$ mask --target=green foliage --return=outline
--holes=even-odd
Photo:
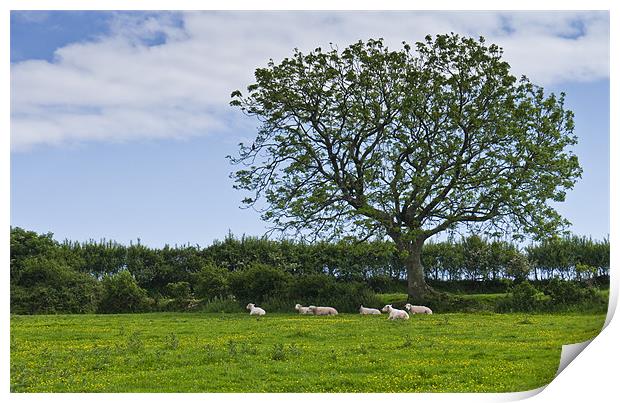
[[[190,299],[192,296],[191,288],[189,282],[181,281],[183,282],[169,283],[166,287],[167,291],[167,295],[174,299],[186,301]]]
[[[286,313],[295,312],[294,308],[295,304],[299,303],[298,300],[289,297],[288,295],[284,296],[272,296],[265,299],[265,301],[260,304],[260,307],[264,309],[269,313],[279,312]]]
[[[238,156],[228,158],[239,167],[232,175],[236,188],[250,193],[242,202],[251,207],[261,200],[262,218],[272,224],[272,230],[303,239],[392,239],[407,268],[409,295],[429,293],[420,259],[424,242],[440,232],[462,228],[495,236],[507,234],[522,240],[528,233],[539,239],[565,229],[569,223],[547,201],[562,202],[583,171],[571,148],[575,143],[573,113],[564,108],[565,94],[549,94],[525,77],[515,78],[498,45],[452,33],[426,37],[414,46],[404,43],[401,49],[388,49],[382,38],[359,41],[344,48],[316,49],[306,54],[296,49],[294,55],[276,64],[273,60],[255,71],[256,82],[247,86],[247,93],[232,91],[230,104],[262,123],[253,142],[240,144]],[[471,237],[464,251],[464,270],[476,277],[494,270],[492,262],[479,256],[486,253],[482,239]],[[511,265],[512,275],[525,278],[523,261],[517,258]],[[360,280],[356,270],[342,275],[349,280]]]
[[[321,274],[302,276],[293,278],[290,284],[288,292],[289,298],[298,299],[297,303],[306,304],[310,304],[314,301],[318,301],[334,293],[334,290],[337,286],[336,279],[332,276]]]
[[[442,281],[432,280],[428,283],[437,291],[449,292],[456,294],[469,294],[492,293],[506,293],[509,287],[513,284],[513,280],[502,278],[497,278],[494,280],[450,280]]]
[[[405,270],[403,261],[394,244],[387,241],[352,241],[306,243],[268,240],[263,238],[226,236],[225,240],[204,248],[190,246],[156,249],[137,244],[126,247],[115,242],[57,243],[50,234],[38,234],[18,228],[11,228],[11,312],[16,313],[51,313],[68,312],[81,313],[98,311],[103,292],[103,279],[127,270],[136,280],[137,285],[158,301],[154,306],[150,301],[139,309],[183,311],[197,309],[212,312],[243,312],[248,301],[264,305],[271,312],[290,312],[295,304],[333,305],[342,312],[355,312],[360,302],[366,306],[383,305],[372,292],[406,292]],[[528,278],[543,292],[550,277],[558,277],[578,283],[577,289],[584,289],[583,285],[606,285],[609,268],[609,242],[573,237],[547,240],[521,251],[513,244],[473,236],[442,242],[424,244],[423,257],[427,280],[437,290],[457,294],[480,293],[505,293],[509,284]],[[441,295],[428,300],[444,312],[459,311],[493,310],[491,301],[470,300],[460,301],[460,296]],[[604,309],[604,301],[593,297],[589,302],[569,304],[570,309]],[[588,299],[577,294],[579,301]],[[407,302],[405,297],[395,302]]]
[[[522,282],[526,279],[529,274],[531,269],[530,264],[526,256],[515,251],[510,254],[506,266],[506,274],[513,279],[518,282]]]
[[[385,292],[393,290],[399,287],[398,286],[397,282],[389,276],[380,274],[380,275],[373,276],[368,279],[367,282],[370,288],[375,292]]]
[[[540,292],[532,285],[528,281],[524,281],[513,286],[508,296],[499,302],[496,308],[498,312],[531,312],[540,310],[543,305],[543,301],[540,297]]]
[[[58,246],[57,242],[53,240],[53,234],[49,233],[40,235],[32,231],[28,231],[18,227],[11,227],[10,248],[10,257],[11,281],[16,283],[20,282],[21,273],[24,267],[25,260],[32,257],[43,258],[53,258],[57,256],[57,252]]]
[[[100,240],[98,243],[92,240],[82,243],[65,240],[60,246],[61,253],[71,261],[71,265],[76,270],[83,273],[89,273],[97,278],[101,278],[105,275],[114,274],[123,269],[126,262],[126,247],[113,241]]]
[[[194,288],[194,292],[197,297],[204,298],[208,298],[208,299],[217,297],[221,298],[226,296],[230,293],[229,288],[228,270],[210,264],[202,267],[200,271],[195,274],[193,280]]]
[[[529,246],[527,252],[529,258],[538,272],[543,273],[548,277],[554,277],[558,276],[563,279],[569,279],[574,278],[579,279],[592,280],[598,277],[604,277],[609,275],[610,259],[610,247],[609,240],[595,241],[588,237],[568,236],[569,237],[547,239],[538,244]]]
[[[139,312],[147,310],[152,303],[148,298],[146,290],[139,287],[136,281],[129,271],[125,270],[113,275],[107,275],[102,279],[103,291],[103,295],[99,307],[99,311],[103,313],[116,313]]]
[[[291,280],[291,275],[280,270],[261,264],[255,264],[245,270],[230,274],[230,288],[232,293],[241,301],[245,301],[260,304],[269,297],[285,296],[288,285]]]
[[[492,311],[494,307],[493,303],[481,298],[467,298],[467,296],[454,294],[443,292],[436,292],[427,294],[422,297],[411,300],[409,302],[415,305],[422,305],[430,307],[435,313],[464,312],[481,312]],[[397,303],[402,307],[407,301],[403,300]],[[402,296],[406,298],[406,294]]]
[[[358,312],[360,305],[371,307],[380,305],[380,301],[368,286],[360,282],[337,282],[321,292],[318,302],[314,305],[321,305],[332,306],[341,312]]]
[[[232,297],[222,298],[216,297],[211,299],[203,301],[201,306],[200,311],[208,313],[237,313],[241,312],[245,309],[245,305],[242,307],[239,301]]]
[[[45,258],[29,257],[20,262],[20,271],[15,281],[11,281],[11,312],[18,314],[82,313],[91,313],[96,311],[101,293],[101,287],[95,279],[88,275],[75,272],[58,261]]]
[[[191,289],[190,283],[183,281],[180,282],[170,283],[166,286],[166,294],[170,299],[159,300],[159,310],[174,311],[190,311],[198,307],[199,301],[195,299]]]
[[[587,304],[591,306],[595,306],[602,303],[606,304],[606,301],[596,289],[592,287],[583,287],[573,282],[565,281],[558,279],[552,279],[543,289],[544,294],[549,296],[551,305],[555,309],[572,305]]]
[[[295,304],[299,303],[303,305],[321,305],[332,306],[342,312],[357,312],[360,305],[377,306],[381,303],[376,297],[373,291],[364,282],[346,281],[337,281],[334,277],[326,275],[309,275],[289,278],[285,287],[277,293],[273,293],[260,305],[270,312],[291,312]]]
[[[496,228],[546,234],[564,225],[565,221],[545,202],[549,199],[563,201],[565,189],[571,188],[581,172],[576,156],[564,149],[574,144],[572,112],[564,110],[564,95],[545,95],[543,89],[532,84],[524,77],[519,80],[511,75],[500,48],[475,39],[449,34],[432,37],[397,50],[388,49],[380,38],[357,42],[343,49],[315,50],[307,54],[297,51],[277,65],[272,61],[255,72],[256,83],[247,86],[247,96],[241,91],[233,91],[231,105],[260,120],[262,125],[253,144],[240,144],[239,156],[231,162],[247,164],[233,174],[237,188],[253,192],[245,201],[252,206],[263,195],[269,205],[262,216],[282,231],[297,230],[298,235],[311,228],[313,235],[341,237],[348,234],[368,234],[380,230],[397,241],[423,239],[463,222],[472,224],[487,221],[497,224]],[[434,222],[432,226],[422,227],[424,221]]]

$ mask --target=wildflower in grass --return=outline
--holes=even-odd
[[[19,347],[18,351],[11,351],[11,375],[10,390],[17,392],[133,392],[141,391],[236,392],[326,392],[455,392],[464,391],[507,392],[537,387],[549,382],[555,374],[561,345],[593,337],[603,324],[604,315],[525,316],[521,314],[496,314],[481,319],[475,315],[449,315],[450,331],[437,325],[443,321],[442,317],[433,318],[434,326],[422,329],[418,325],[403,327],[358,320],[356,316],[341,315],[343,319],[357,319],[345,325],[302,319],[301,328],[313,336],[302,339],[290,338],[295,329],[291,324],[293,316],[272,316],[267,326],[248,326],[247,318],[231,314],[226,322],[218,321],[218,314],[187,316],[183,326],[183,339],[175,353],[170,355],[161,343],[173,340],[171,329],[175,329],[172,316],[154,314],[150,315],[74,317],[57,316],[20,318],[19,326],[11,322],[11,333]],[[238,381],[242,371],[249,371],[265,381],[258,386]],[[384,368],[400,368],[400,375],[391,381],[384,381]],[[297,379],[290,368],[315,374],[312,378]],[[516,322],[530,319],[533,324],[515,329]],[[126,323],[125,338],[115,334],[122,323]],[[130,351],[127,347],[131,338],[138,349]],[[404,349],[393,348],[409,341],[411,346]],[[110,333],[101,332],[102,327],[113,329]],[[427,377],[416,376],[423,368]],[[264,350],[254,340],[265,342]]]

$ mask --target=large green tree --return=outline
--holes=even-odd
[[[568,223],[547,202],[564,200],[566,190],[571,188],[582,172],[576,156],[568,149],[575,144],[572,112],[564,108],[564,95],[547,94],[525,77],[518,79],[511,75],[509,64],[502,59],[502,49],[478,39],[449,34],[430,37],[412,47],[404,42],[400,50],[390,50],[381,39],[355,43],[344,49],[315,50],[306,54],[296,49],[293,56],[254,71],[256,82],[248,86],[246,94],[234,90],[230,103],[261,122],[257,137],[249,144],[240,144],[239,155],[229,159],[240,168],[233,173],[236,188],[252,192],[243,202],[262,211],[262,217],[273,224],[272,229],[301,236],[330,237],[354,236],[360,238],[390,236],[407,264],[409,297],[420,297],[432,290],[425,284],[420,252],[426,239],[438,233],[465,225],[486,233],[540,236],[557,231]]]

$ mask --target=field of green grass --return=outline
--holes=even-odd
[[[581,342],[596,336],[604,323],[605,314],[494,314],[490,313],[415,315],[409,321],[393,322],[382,316],[343,314],[333,317],[317,317],[288,314],[271,314],[259,319],[245,314],[152,313],[124,315],[89,315],[11,316],[11,391],[16,392],[510,392],[534,389],[551,382],[557,370],[562,345]]]

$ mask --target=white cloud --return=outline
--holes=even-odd
[[[571,81],[595,80],[609,77],[609,20],[606,12],[522,12],[510,13],[476,12],[189,12],[181,14],[161,14],[138,18],[134,15],[119,14],[111,23],[111,35],[89,42],[75,43],[56,50],[53,62],[31,60],[13,64],[11,70],[12,150],[24,150],[38,144],[61,144],[88,140],[125,141],[144,138],[182,138],[231,129],[231,125],[246,124],[230,117],[236,113],[228,105],[230,91],[244,87],[252,81],[254,69],[265,64],[269,58],[277,60],[290,55],[295,47],[306,51],[332,42],[342,47],[359,39],[382,36],[394,48],[404,40],[412,44],[429,33],[457,32],[469,35],[484,35],[488,40],[502,46],[515,74],[526,74],[535,82],[545,85]]]

